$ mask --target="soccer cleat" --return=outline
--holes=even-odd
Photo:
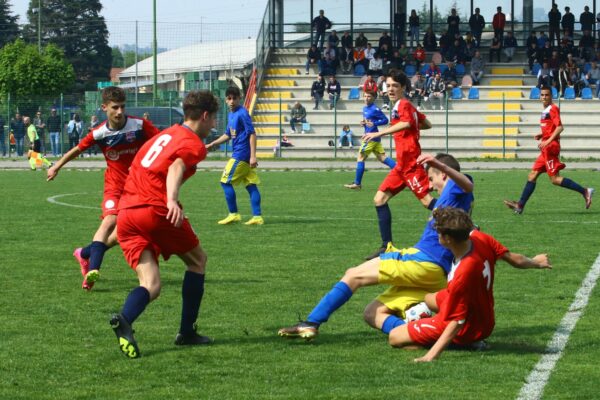
[[[509,208],[513,210],[515,214],[519,214],[519,215],[523,213],[523,209],[519,202],[508,200],[504,200],[504,204]]]
[[[366,261],[379,257],[381,253],[387,252],[386,251],[386,247],[383,247],[383,246],[379,248],[374,252],[366,257],[365,258]]]
[[[134,332],[131,326],[121,314],[113,314],[110,320],[110,324],[117,337],[119,344],[119,348],[124,355],[129,358],[137,358],[141,356],[139,349],[133,335]]]
[[[423,318],[430,318],[433,314],[425,302],[421,302],[411,307],[405,311],[406,321],[407,322],[415,321],[419,320]]]
[[[73,255],[76,258],[80,265],[80,269],[81,273],[84,278],[82,284],[82,289],[87,290],[91,290],[96,280],[98,279],[99,275],[98,271],[96,269],[96,275],[95,279],[88,279],[89,269],[89,261],[81,256],[82,248],[78,248],[74,250]]]
[[[352,184],[345,184],[344,187],[350,189],[357,190],[361,190],[362,186],[362,185],[354,183],[350,183]]]
[[[99,278],[100,274],[98,269],[94,269],[89,271],[84,278],[84,281],[82,285],[86,290],[91,290],[95,283]],[[87,288],[85,287],[83,286],[87,286]]]
[[[218,220],[218,224],[223,225],[230,224],[236,222],[240,222],[241,220],[241,215],[238,213],[230,213],[227,217],[219,221]]]
[[[278,332],[279,336],[293,339],[298,338],[304,339],[308,341],[314,339],[318,334],[318,325],[310,322],[303,321],[293,326],[285,328],[281,328]]]
[[[593,188],[587,188],[584,196],[585,200],[585,208],[588,209],[589,209],[592,203],[592,197],[595,191],[595,189]]]
[[[263,225],[264,223],[264,219],[261,217],[263,216],[253,216],[251,219],[244,223],[244,225]]]
[[[174,344],[179,346],[186,345],[203,345],[210,344],[214,341],[211,338],[197,334],[196,329],[198,328],[194,323],[193,332],[185,335],[181,333],[177,333]]]

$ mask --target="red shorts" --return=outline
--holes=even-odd
[[[546,172],[550,176],[554,176],[558,174],[560,170],[564,169],[566,165],[560,161],[560,143],[555,141],[542,150],[540,155],[536,160],[532,168],[532,170],[539,172]]]
[[[118,215],[118,204],[124,188],[127,175],[120,174],[111,169],[107,169],[105,172],[104,181],[104,193],[101,207],[102,211],[101,219],[109,215]]]
[[[184,254],[192,250],[199,244],[199,240],[186,217],[180,227],[176,227],[166,219],[166,209],[150,206],[120,209],[117,219],[117,232],[118,240],[128,263],[134,270],[137,266],[142,252],[146,249],[151,250],[156,258],[161,254],[166,261],[173,254]]]
[[[429,181],[427,173],[422,165],[416,165],[407,170],[401,170],[397,168],[392,169],[381,184],[378,190],[383,192],[388,191],[395,195],[408,186],[419,200],[425,197],[429,192]]]

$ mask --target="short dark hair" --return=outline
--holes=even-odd
[[[241,98],[241,93],[240,89],[236,86],[231,86],[226,89],[225,96],[232,96],[235,98]]]
[[[459,172],[460,172],[460,165],[458,161],[455,157],[449,154],[445,153],[439,153],[435,156],[436,160],[437,160],[449,167]]]
[[[191,91],[184,97],[183,103],[184,119],[189,120],[198,120],[204,112],[208,112],[209,114],[213,114],[217,112],[219,108],[219,104],[216,97],[209,91],[205,90],[199,90],[197,91]]]
[[[547,85],[543,85],[542,87],[541,85],[540,92],[542,91],[546,91],[544,90],[550,91],[551,94],[552,92],[552,91],[551,87]]]
[[[409,82],[408,78],[404,72],[400,70],[396,69],[390,69],[388,72],[388,77],[397,82],[402,86],[400,87],[407,87]]]
[[[102,89],[102,103],[107,104],[110,102],[122,103],[126,101],[126,96],[125,92],[122,88],[114,86],[110,86]]]
[[[367,90],[363,92],[365,93],[363,94],[368,94],[374,97],[375,99],[376,95],[376,92],[374,91]]]
[[[435,221],[434,223],[434,227],[439,234],[447,235],[456,241],[463,242],[467,240],[474,227],[473,223],[469,215],[463,209],[448,206],[446,207],[438,208],[434,209],[432,215]]]

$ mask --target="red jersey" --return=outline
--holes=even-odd
[[[557,127],[562,125],[560,117],[560,109],[555,104],[551,104],[543,110],[540,121],[541,132],[542,136],[542,140],[546,140],[551,137],[553,133]],[[559,141],[558,137],[555,141]]]
[[[392,111],[391,124],[394,125],[400,122],[406,122],[410,123],[410,128],[394,133],[394,138],[396,149],[397,167],[404,171],[412,168],[416,165],[416,161],[421,152],[420,143],[419,145],[420,133],[419,124],[427,117],[418,111],[408,100],[403,98],[397,102]]]
[[[426,53],[424,49],[416,49],[413,53],[413,58],[421,62],[425,61],[426,55]]]
[[[458,261],[453,262],[452,268],[448,276],[448,287],[438,293],[440,311],[434,318],[445,325],[452,321],[462,322],[462,327],[454,341],[459,344],[465,344],[484,339],[490,335],[495,325],[493,289],[495,262],[509,250],[491,236],[474,229],[470,236],[472,247],[470,251]]]
[[[94,145],[98,145],[104,155],[107,164],[107,168],[105,174],[105,184],[108,183],[121,189],[125,183],[130,166],[136,154],[145,142],[159,133],[158,129],[153,125],[147,121],[134,117],[127,116],[125,124],[121,130],[111,130],[105,122],[96,127],[81,140],[77,147],[83,152]]]
[[[119,210],[140,206],[151,205],[166,208],[167,200],[167,190],[166,181],[169,167],[176,159],[181,158],[186,167],[183,177],[184,182],[196,172],[196,165],[206,157],[207,152],[204,143],[194,132],[184,125],[175,125],[163,131],[159,135],[145,143],[136,156],[132,164],[119,205]]]

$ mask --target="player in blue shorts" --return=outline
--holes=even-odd
[[[358,153],[355,179],[353,183],[344,185],[347,189],[356,189],[360,190],[363,176],[365,169],[365,160],[371,153],[375,153],[375,155],[379,161],[386,165],[391,169],[395,167],[396,163],[394,160],[386,156],[384,149],[381,143],[381,138],[379,137],[369,141],[362,141]],[[365,105],[363,108],[363,119],[360,124],[364,127],[365,134],[374,132],[378,132],[378,126],[385,125],[389,123],[388,119],[382,111],[374,104],[375,96],[374,92],[364,91],[364,97]]]
[[[221,183],[229,211],[229,215],[217,223],[224,225],[241,221],[241,216],[238,211],[235,192],[233,185],[244,183],[249,194],[253,216],[245,225],[263,225],[264,221],[261,215],[261,197],[257,186],[260,182],[255,169],[258,165],[256,155],[256,147],[257,139],[250,115],[246,109],[240,105],[241,93],[237,87],[229,87],[226,91],[226,102],[230,110],[226,132],[220,137],[206,146],[209,150],[232,139],[232,158],[228,161],[221,178]]]
[[[293,326],[280,329],[278,334],[284,337],[310,340],[317,336],[320,325],[328,320],[331,315],[351,298],[358,288],[379,284],[392,285],[365,309],[364,317],[368,324],[389,334],[391,330],[405,323],[406,312],[410,307],[423,301],[426,293],[439,291],[447,285],[446,277],[451,268],[453,254],[439,243],[437,233],[434,227],[434,219],[430,218],[418,243],[413,247],[400,250],[389,244],[385,253],[356,267],[348,269],[342,278],[321,300],[305,320]],[[461,167],[455,158],[447,154],[439,154],[435,157],[428,155],[420,155],[417,161],[420,165],[427,163],[427,172],[431,187],[440,194],[436,204],[436,209],[450,206],[470,212],[473,201],[473,183],[470,177],[459,172]]]

